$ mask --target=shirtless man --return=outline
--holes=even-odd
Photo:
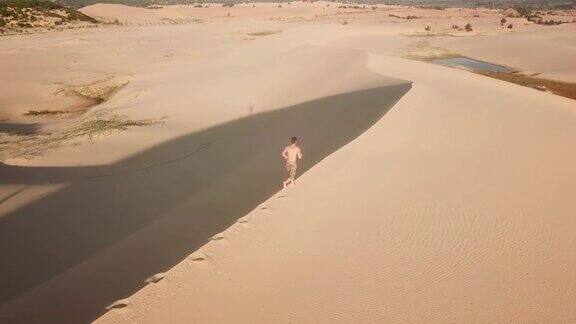
[[[282,155],[286,160],[286,169],[290,177],[283,182],[283,186],[285,189],[288,184],[294,185],[294,179],[296,174],[297,166],[297,159],[302,159],[301,149],[296,145],[297,141],[297,137],[292,137],[290,145],[285,147],[283,153],[282,151]]]

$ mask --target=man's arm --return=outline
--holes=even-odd
[[[287,152],[287,148],[285,148],[282,153],[282,155],[284,158],[285,159],[289,158],[288,157]]]
[[[302,153],[300,147],[298,150],[298,155],[299,159],[302,159]]]

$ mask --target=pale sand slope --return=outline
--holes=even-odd
[[[0,268],[7,280],[0,282],[0,315],[14,322],[41,322],[45,319],[61,322],[86,322],[102,314],[106,305],[121,296],[129,295],[142,286],[145,278],[156,272],[170,268],[278,190],[284,173],[280,153],[285,142],[295,133],[306,138],[307,162],[301,168],[302,173],[371,126],[410,88],[408,82],[378,75],[366,68],[367,54],[359,51],[331,49],[308,45],[281,44],[290,39],[276,40],[272,38],[267,42],[257,43],[211,58],[211,65],[193,67],[185,64],[166,73],[160,69],[147,92],[131,99],[132,107],[123,112],[138,114],[168,113],[170,117],[163,127],[144,128],[89,145],[62,149],[35,160],[28,166],[0,166],[5,201],[0,216],[0,254],[11,260]],[[123,94],[107,104],[114,105],[139,87],[123,89]],[[90,161],[94,163],[83,166],[70,165],[75,161]],[[102,155],[114,162],[93,165],[103,160]],[[37,193],[47,187],[52,188],[41,196]]]
[[[364,134],[326,159],[299,179],[297,186],[270,199],[223,233],[223,239],[210,242],[199,251],[207,256],[203,261],[186,260],[168,272],[165,280],[150,285],[131,297],[128,308],[111,310],[98,323],[279,322],[498,322],[530,322],[567,323],[575,320],[576,282],[572,271],[576,263],[573,210],[576,155],[570,150],[576,137],[576,113],[573,109],[573,101],[460,71],[383,56],[372,56],[368,67],[377,72],[414,81],[414,86],[384,118]]]

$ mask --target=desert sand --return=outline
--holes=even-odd
[[[94,28],[4,37],[0,43],[0,69],[15,77],[0,90],[2,145],[0,171],[0,317],[10,322],[106,323],[343,322],[415,323],[528,322],[566,323],[576,321],[576,296],[574,218],[576,113],[574,100],[457,69],[415,60],[458,54],[512,67],[521,73],[575,82],[576,24],[542,27],[513,18],[515,29],[500,28],[501,11],[454,9],[436,10],[383,5],[338,9],[339,3],[285,4],[261,3],[225,7],[209,3],[206,8],[179,6],[149,9],[99,4],[81,9],[85,14],[111,23]],[[281,150],[293,134],[300,137],[304,155],[295,187],[281,190],[284,171]],[[94,130],[112,120],[125,122],[126,129]],[[557,49],[541,56],[529,50],[537,43]],[[453,30],[450,25],[472,22],[473,32]],[[29,110],[63,111],[55,115],[29,115]],[[411,14],[422,18],[402,19]]]

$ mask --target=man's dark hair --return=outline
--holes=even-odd
[[[297,136],[296,138],[295,136],[291,138],[291,143],[294,144],[297,142]]]

